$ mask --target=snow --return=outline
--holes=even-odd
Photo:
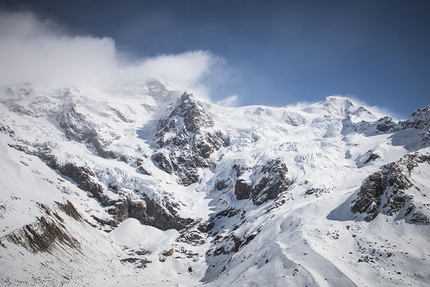
[[[151,79],[138,86],[125,85],[99,90],[88,87],[72,87],[59,90],[35,90],[28,86],[15,86],[0,98],[0,128],[7,126],[16,133],[0,132],[0,283],[6,286],[25,285],[44,286],[219,286],[384,286],[401,285],[426,286],[430,280],[429,226],[406,223],[404,218],[379,214],[372,222],[366,222],[350,214],[349,205],[364,179],[385,164],[399,160],[403,155],[417,151],[424,155],[430,155],[429,148],[422,148],[420,138],[423,131],[411,128],[387,133],[377,132],[371,124],[365,133],[344,129],[344,121],[373,123],[385,115],[354,100],[338,96],[331,96],[318,103],[281,107],[265,107],[255,106],[232,108],[211,104],[203,105],[216,124],[212,130],[220,130],[229,136],[231,144],[211,154],[212,167],[199,170],[200,181],[186,187],[177,183],[177,178],[157,168],[150,157],[159,147],[153,142],[158,119],[169,114],[169,108],[184,90],[176,86]],[[104,227],[93,218],[113,219],[105,207],[77,187],[75,182],[49,167],[37,156],[17,150],[13,145],[20,145],[34,152],[41,148],[51,149],[58,162],[89,167],[95,174],[94,180],[107,189],[106,195],[114,201],[125,197],[138,201],[143,193],[156,201],[168,200],[178,205],[177,216],[203,222],[212,218],[215,227],[201,246],[179,241],[182,232],[172,229],[164,231],[140,223],[137,219],[128,218],[115,227]],[[63,218],[66,231],[80,243],[81,249],[70,249],[60,246],[49,253],[33,253],[9,241],[7,236],[47,215],[40,204],[47,205]],[[256,183],[263,177],[255,169],[278,157],[286,164],[292,185],[277,198],[257,206],[250,200],[237,200],[234,194],[234,181],[239,178]],[[117,158],[102,157],[88,142],[67,138],[58,122],[58,116],[66,113],[72,108],[83,117],[76,125],[94,129],[108,150],[132,159],[130,163]],[[414,186],[404,192],[412,195],[418,208],[429,216],[430,165],[424,163],[417,166],[409,177]],[[72,203],[86,221],[79,223],[55,206],[67,201]],[[222,190],[216,190],[217,180],[225,180],[230,186]],[[137,158],[150,175],[137,172]],[[238,250],[213,255],[219,247]],[[239,213],[226,216],[215,216],[230,209]],[[234,166],[248,167],[238,176]],[[165,133],[165,140],[174,137],[175,133]],[[378,158],[367,162],[370,154],[376,154]],[[148,261],[145,268],[139,265],[142,259]],[[120,187],[120,192],[108,188],[112,185]]]
[[[40,212],[33,202],[53,203],[56,200],[62,200],[61,193],[51,184],[49,179],[40,176],[40,173],[48,169],[38,158],[27,156],[13,149],[3,147],[11,140],[3,134],[0,134],[0,142],[2,148],[0,154],[0,184],[2,192],[0,194],[0,201],[2,206],[0,220],[0,236],[2,237],[12,232],[23,225],[30,223],[34,220],[35,216],[39,216]]]
[[[132,248],[144,248],[149,251],[154,252],[158,248],[166,243],[170,244],[174,242],[175,238],[180,234],[175,230],[162,231],[156,228],[149,226],[141,225],[139,221],[133,218],[129,218],[124,221],[119,225],[117,229],[110,233],[111,237],[115,239],[120,244],[126,245]]]

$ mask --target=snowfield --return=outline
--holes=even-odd
[[[0,279],[1,286],[405,286],[428,286],[430,278],[430,105],[417,111],[406,121],[393,120],[376,110],[340,96],[331,96],[318,103],[279,107],[254,106],[231,108],[205,102],[186,93],[184,89],[152,79],[139,86],[126,85],[99,90],[88,87],[73,87],[56,90],[35,88],[28,84],[0,87]]]

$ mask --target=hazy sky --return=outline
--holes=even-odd
[[[357,1],[290,1],[216,0],[98,1],[60,1],[0,0],[0,59],[8,70],[0,70],[0,78],[8,79],[29,66],[26,78],[36,74],[54,78],[59,75],[79,80],[91,79],[96,73],[101,78],[116,76],[117,70],[128,75],[151,74],[184,85],[191,86],[195,92],[209,95],[215,102],[229,97],[231,104],[244,105],[258,104],[281,106],[299,101],[316,102],[331,94],[351,95],[369,104],[385,108],[404,117],[408,116],[415,110],[430,104],[430,1],[424,0],[405,1],[387,0]],[[45,71],[39,71],[43,62],[47,62]],[[66,71],[57,65],[71,67]]]

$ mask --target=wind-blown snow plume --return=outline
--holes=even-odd
[[[218,105],[226,107],[233,107],[238,106],[239,99],[238,95],[232,95],[228,97],[217,102]]]

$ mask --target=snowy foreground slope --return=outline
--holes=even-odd
[[[229,108],[207,103],[181,90],[155,80],[149,80],[138,86],[126,85],[104,90],[76,87],[52,90],[23,85],[0,87],[0,282],[2,286],[339,286],[428,286],[430,279],[430,106],[418,110],[407,121],[395,121],[371,107],[361,106],[348,98],[331,96],[316,104],[288,106],[280,108],[257,106]]]

